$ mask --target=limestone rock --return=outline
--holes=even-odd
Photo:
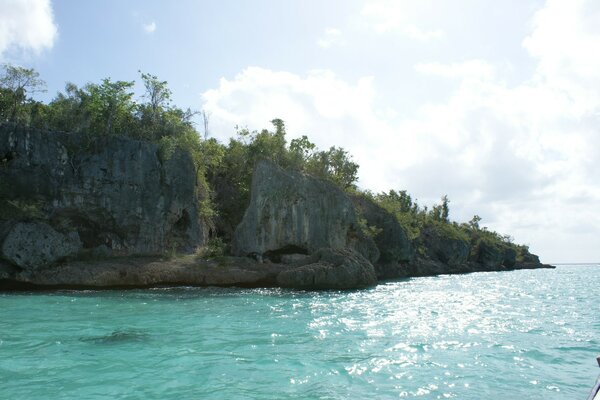
[[[353,248],[372,262],[377,260],[379,253],[372,239],[362,233],[353,204],[343,191],[331,183],[297,172],[286,171],[268,161],[260,161],[255,168],[252,183],[251,200],[243,219],[236,229],[233,240],[232,247],[234,255],[245,256],[253,254],[263,255],[268,258],[272,254],[279,256],[286,253],[304,253],[311,254],[323,247],[335,249]]]
[[[43,223],[16,223],[7,231],[1,243],[0,252],[1,257],[12,264],[26,270],[33,270],[51,265],[60,260],[73,255],[77,254],[81,247],[81,242],[77,233],[73,231],[67,235],[58,232],[48,225]]]
[[[451,267],[457,266],[467,262],[470,252],[470,247],[468,242],[458,237],[447,235],[439,231],[434,227],[429,226],[425,228],[421,234],[421,240],[422,240],[428,256],[432,259],[438,261]]]
[[[503,265],[508,268],[512,268],[515,266],[516,262],[516,254],[517,256],[516,250],[510,247],[506,247],[504,250],[502,265]]]
[[[305,260],[308,256],[304,254],[299,254],[293,253],[291,254],[283,254],[281,257],[281,263],[286,264],[291,264],[299,262]]]
[[[85,135],[43,131],[6,123],[0,125],[0,200],[16,201],[26,205],[34,204],[39,217],[59,231],[77,230],[85,251],[90,252],[102,245],[113,255],[150,254],[164,253],[173,249],[191,250],[203,244],[206,239],[205,227],[198,217],[198,200],[193,162],[187,153],[177,150],[167,159],[162,159],[157,145],[121,137],[89,138]]]
[[[498,267],[503,264],[504,258],[504,248],[489,243],[483,240],[479,240],[475,246],[474,253],[474,261],[481,264],[486,268],[490,269],[494,269]]]
[[[377,284],[377,279],[373,265],[359,253],[349,249],[326,249],[319,250],[298,265],[294,268],[280,272],[277,278],[278,286],[301,289],[352,289],[368,287]]]
[[[248,258],[225,257],[212,260],[203,260],[190,256],[173,259],[164,259],[157,257],[132,257],[82,261],[66,261],[54,267],[30,271],[23,271],[11,274],[9,269],[3,281],[2,266],[0,262],[0,290],[23,287],[66,288],[78,289],[89,288],[107,288],[169,286],[227,286],[250,287],[270,287],[275,285],[277,274],[290,267],[278,264],[260,264]]]
[[[377,276],[382,279],[386,279],[402,277],[406,274],[404,264],[412,260],[414,256],[414,250],[406,232],[400,224],[395,216],[363,195],[358,194],[350,197],[359,213],[360,217],[364,219],[369,227],[375,227],[379,232],[373,237],[380,254],[378,261],[375,265]]]

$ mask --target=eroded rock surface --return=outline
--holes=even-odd
[[[58,261],[77,254],[81,248],[81,242],[76,231],[71,232],[67,235],[58,232],[48,225],[43,223],[16,223],[4,228],[4,235],[0,236],[0,257],[12,264],[21,268],[31,270],[46,267],[53,264]]]
[[[107,255],[158,254],[176,249],[191,250],[202,244],[206,238],[205,228],[198,216],[198,201],[194,165],[188,154],[179,150],[166,159],[160,158],[158,145],[120,137],[90,138],[85,135],[42,131],[3,123],[0,127],[0,200],[12,207],[1,219],[20,218],[15,211],[23,210],[27,220],[41,221],[59,232],[76,232],[81,242],[82,251],[91,254],[100,252]],[[31,240],[20,245],[25,247],[29,242],[31,251],[36,252]]]
[[[414,258],[414,248],[405,230],[400,224],[395,216],[363,195],[358,194],[351,197],[352,201],[361,217],[369,227],[374,228],[375,232],[374,241],[380,253],[379,259],[374,265],[378,278],[383,279],[397,278],[406,274],[406,264]]]
[[[232,248],[234,254],[240,256],[254,255],[268,256],[271,252],[279,256],[284,252],[312,254],[321,248],[342,249],[351,248],[356,250],[371,262],[375,262],[380,254],[372,239],[362,232],[353,204],[343,191],[329,182],[297,172],[287,171],[268,161],[260,161],[255,168],[252,183],[251,200],[242,221],[235,231]]]
[[[430,226],[423,229],[421,233],[421,239],[425,248],[426,254],[430,259],[440,262],[452,268],[466,263],[470,253],[470,246],[469,242],[458,237],[454,237],[443,233],[434,226]]]
[[[277,284],[283,287],[302,289],[354,289],[372,286],[377,283],[377,277],[373,266],[370,262],[357,252],[349,249],[326,249],[319,250],[309,257],[301,261],[292,268],[281,272],[277,277]]]

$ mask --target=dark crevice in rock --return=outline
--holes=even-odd
[[[273,262],[277,263],[282,262],[282,256],[287,255],[294,254],[309,255],[308,249],[293,245],[288,245],[278,249],[265,252],[263,256],[267,259]]]

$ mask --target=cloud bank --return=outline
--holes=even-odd
[[[51,5],[49,0],[0,0],[0,59],[2,59],[6,52],[13,50],[31,51],[37,53],[52,47],[57,36],[57,27],[54,21]]]
[[[452,63],[426,62],[415,64],[414,69],[418,75],[452,81],[457,86],[446,101],[424,103],[410,117],[398,118],[393,111],[376,108],[375,77],[365,76],[354,82],[346,82],[331,71],[320,70],[301,75],[250,66],[230,80],[222,78],[218,87],[204,93],[205,108],[212,113],[213,131],[228,137],[235,125],[258,129],[267,126],[270,119],[277,117],[286,120],[292,137],[307,134],[322,148],[337,145],[346,148],[360,165],[360,186],[374,190],[407,189],[427,205],[448,193],[452,203],[452,218],[465,221],[477,213],[483,217],[483,224],[501,232],[513,234],[517,241],[527,243],[548,262],[573,261],[593,261],[600,230],[600,53],[594,50],[600,48],[600,3],[580,0],[567,2],[550,0],[533,16],[530,31],[521,44],[535,65],[534,74],[511,86],[503,78],[503,68],[481,58]],[[379,30],[406,29],[398,13],[391,12],[379,25]],[[376,2],[366,11],[373,15],[384,16]],[[393,1],[392,11],[406,3]]]

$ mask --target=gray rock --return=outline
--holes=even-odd
[[[516,262],[516,254],[517,256],[516,250],[510,247],[506,247],[504,250],[503,259],[502,265],[503,265],[508,268],[512,268],[515,266]]]
[[[0,260],[0,281],[5,280],[14,280],[15,276],[19,271],[20,273],[20,269],[10,264],[4,262]]]
[[[531,264],[541,264],[538,256],[529,252],[530,251],[526,250],[520,255],[520,259],[518,260],[520,263]]]
[[[68,261],[54,267],[27,272],[23,271],[12,276],[8,282],[1,282],[5,288],[21,288],[23,284],[51,288],[73,288],[78,289],[87,288],[134,287],[171,286],[227,286],[250,287],[270,287],[275,285],[277,274],[289,267],[278,264],[260,264],[248,258],[225,257],[213,260],[203,260],[190,256],[168,260],[155,257],[132,257],[85,261]]]
[[[380,254],[380,256],[375,266],[378,278],[387,279],[405,276],[405,269],[402,264],[409,262],[414,258],[414,250],[406,232],[400,224],[395,216],[376,204],[372,200],[362,195],[358,194],[350,197],[353,203],[358,211],[360,216],[365,219],[368,226],[377,228],[380,231],[375,235],[374,240]]]
[[[348,249],[320,249],[294,268],[280,272],[277,278],[277,284],[283,287],[302,289],[336,289],[343,290],[369,287],[377,284],[377,279],[373,265],[358,252]]]
[[[345,193],[332,183],[297,172],[286,171],[268,161],[259,161],[255,169],[252,182],[251,200],[243,219],[235,231],[232,246],[232,250],[235,255],[244,256],[252,254],[262,254],[268,258],[270,253],[280,254],[285,253],[306,253],[311,254],[321,248],[343,249],[348,247],[355,249],[372,262],[377,260],[379,253],[373,241],[361,231],[353,204]]]
[[[516,250],[507,243],[488,243],[487,241],[479,239],[476,243],[472,251],[472,255],[471,260],[476,263],[480,264],[484,270],[500,270],[503,268],[514,268],[516,264],[517,254]]]
[[[448,235],[440,231],[434,226],[427,226],[421,233],[421,237],[427,253],[427,256],[433,260],[438,261],[451,267],[459,266],[467,262],[470,252],[470,247],[468,242],[460,238]]]
[[[51,265],[62,259],[77,254],[81,247],[81,242],[77,233],[73,231],[67,235],[58,232],[48,225],[43,223],[16,223],[8,230],[2,240],[0,248],[0,254],[3,259],[23,269],[29,270],[33,270]]]
[[[0,167],[0,199],[14,200],[23,203],[33,202],[42,219],[59,231],[76,230],[86,251],[105,245],[113,255],[150,254],[164,253],[173,249],[192,250],[206,241],[206,227],[198,217],[198,198],[194,165],[189,155],[182,151],[175,151],[169,159],[160,159],[158,145],[119,137],[89,137],[85,135],[42,131],[9,124],[0,124],[0,157],[7,155]]]
[[[294,253],[292,254],[283,254],[281,257],[281,263],[286,264],[291,264],[300,262],[306,259],[308,256],[304,254],[298,254]]]

